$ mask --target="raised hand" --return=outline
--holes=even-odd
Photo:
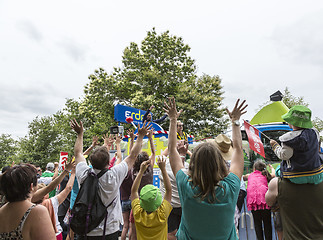
[[[183,110],[182,108],[177,114],[177,118],[179,118],[180,114],[184,111]]]
[[[65,167],[65,170],[70,171],[76,166],[76,164],[74,160],[73,162],[69,162]]]
[[[236,102],[236,103],[232,111],[230,112],[227,107],[226,110],[229,116],[232,121],[239,120],[241,116],[242,115],[246,113],[248,111],[245,111],[245,110],[248,105],[244,103],[246,102],[246,100],[242,100],[244,101],[240,104],[239,103],[240,99],[239,98]]]
[[[163,109],[167,114],[170,119],[177,119],[177,118],[180,114],[182,111],[182,110],[178,112],[176,108],[175,98],[173,97],[171,98],[169,98],[168,105],[165,101],[164,103],[165,107]]]
[[[132,129],[128,130],[127,131],[128,136],[129,135],[131,139],[134,139],[135,137],[134,130]]]
[[[97,136],[93,136],[92,139],[92,146],[95,147],[97,145],[99,145],[99,137]]]
[[[77,122],[75,118],[72,120],[71,119],[70,125],[73,130],[78,134],[83,133],[83,125],[81,120],[80,123]]]
[[[120,144],[122,140],[123,137],[121,135],[117,135],[115,139],[115,143],[118,144]]]
[[[150,140],[153,136],[154,128],[152,128],[148,131],[148,135],[147,135]]]
[[[140,172],[144,173],[150,164],[150,160],[148,160],[143,162],[142,162],[140,166]]]
[[[182,156],[185,156],[188,150],[188,143],[183,140],[179,140],[178,142],[177,140],[177,147],[176,145],[178,153]]]
[[[151,112],[154,107],[154,105],[150,105],[152,106],[149,108],[149,109]]]
[[[148,125],[150,124],[145,121],[142,126],[142,127],[141,129],[138,123],[138,135],[143,136],[147,135],[148,131],[151,129],[152,125],[153,124]]]
[[[161,170],[165,170],[166,168],[166,157],[162,155],[158,155],[160,156],[157,156],[157,164]]]
[[[114,142],[115,141],[114,137],[110,134],[110,136],[107,132],[107,134],[103,135],[102,139],[104,140],[104,145],[107,146],[111,146]]]

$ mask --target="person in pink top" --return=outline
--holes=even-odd
[[[259,160],[254,163],[253,172],[248,176],[247,195],[247,207],[252,213],[254,221],[256,235],[258,240],[263,240],[265,235],[265,240],[272,240],[272,235],[271,214],[270,207],[266,203],[265,199],[265,195],[268,189],[268,183],[271,179],[272,175],[268,172],[266,164],[260,160]],[[262,223],[264,226],[264,234],[263,232]],[[269,166],[273,169],[271,165]]]

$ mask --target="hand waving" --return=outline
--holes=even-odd
[[[150,164],[150,160],[149,160],[142,162],[140,166],[140,170],[143,174],[144,173]]]
[[[143,136],[147,135],[147,134],[151,128],[152,126],[153,125],[148,125],[150,124],[145,121],[142,126],[142,127],[141,129],[138,123],[138,136]]]
[[[83,125],[81,120],[80,123],[77,122],[75,118],[72,120],[71,119],[70,125],[73,130],[78,134],[83,133]]]
[[[246,100],[242,100],[244,101],[239,105],[239,103],[240,99],[239,98],[236,102],[236,103],[232,111],[230,112],[227,107],[226,110],[229,116],[232,121],[239,120],[241,116],[242,115],[246,113],[248,111],[245,111],[245,110],[248,105],[244,103],[246,102]]]
[[[169,98],[168,105],[165,101],[164,103],[165,107],[163,109],[167,114],[170,119],[177,119],[183,110],[181,110],[178,112],[176,108],[175,98],[174,97],[170,97],[172,98]]]

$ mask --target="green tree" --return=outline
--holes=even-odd
[[[18,161],[16,160],[17,146],[17,141],[12,138],[10,134],[1,134],[0,137],[0,153],[1,151],[0,160],[0,168],[4,167],[6,165],[11,165],[12,161]]]
[[[181,117],[184,122],[189,132],[197,136],[215,135],[226,129],[227,121],[223,118],[224,112],[222,105],[223,95],[221,80],[218,76],[211,77],[206,74],[200,77],[195,76],[196,68],[195,61],[188,55],[190,48],[181,37],[173,36],[167,31],[158,35],[154,28],[147,33],[146,38],[142,41],[141,46],[135,43],[131,43],[124,51],[122,59],[123,66],[114,69],[113,73],[109,75],[101,68],[97,70],[89,76],[90,83],[85,86],[85,100],[81,103],[82,113],[89,124],[89,128],[94,129],[90,125],[94,123],[99,130],[113,124],[113,106],[118,103],[141,109],[147,109],[153,104],[155,105],[154,114],[160,116],[164,114],[162,109],[164,101],[171,96],[175,96],[178,106],[185,110]],[[166,130],[168,127],[168,122],[164,122],[162,125]]]
[[[68,120],[63,112],[60,111],[50,116],[36,117],[28,126],[29,132],[25,137],[20,139],[19,143],[18,160],[25,162],[31,162],[40,165],[43,169],[48,162],[54,162],[59,160],[60,151],[66,151],[72,154],[73,143],[71,137],[69,139],[69,132],[71,132]]]
[[[295,105],[303,105],[308,107],[309,104],[306,102],[305,101],[303,96],[299,97],[293,96],[289,90],[287,86],[284,90],[283,97],[282,101],[283,101],[288,108],[290,108]]]

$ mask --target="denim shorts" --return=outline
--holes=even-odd
[[[122,211],[123,213],[126,212],[130,212],[131,208],[131,200],[122,200],[121,203],[122,207]]]

